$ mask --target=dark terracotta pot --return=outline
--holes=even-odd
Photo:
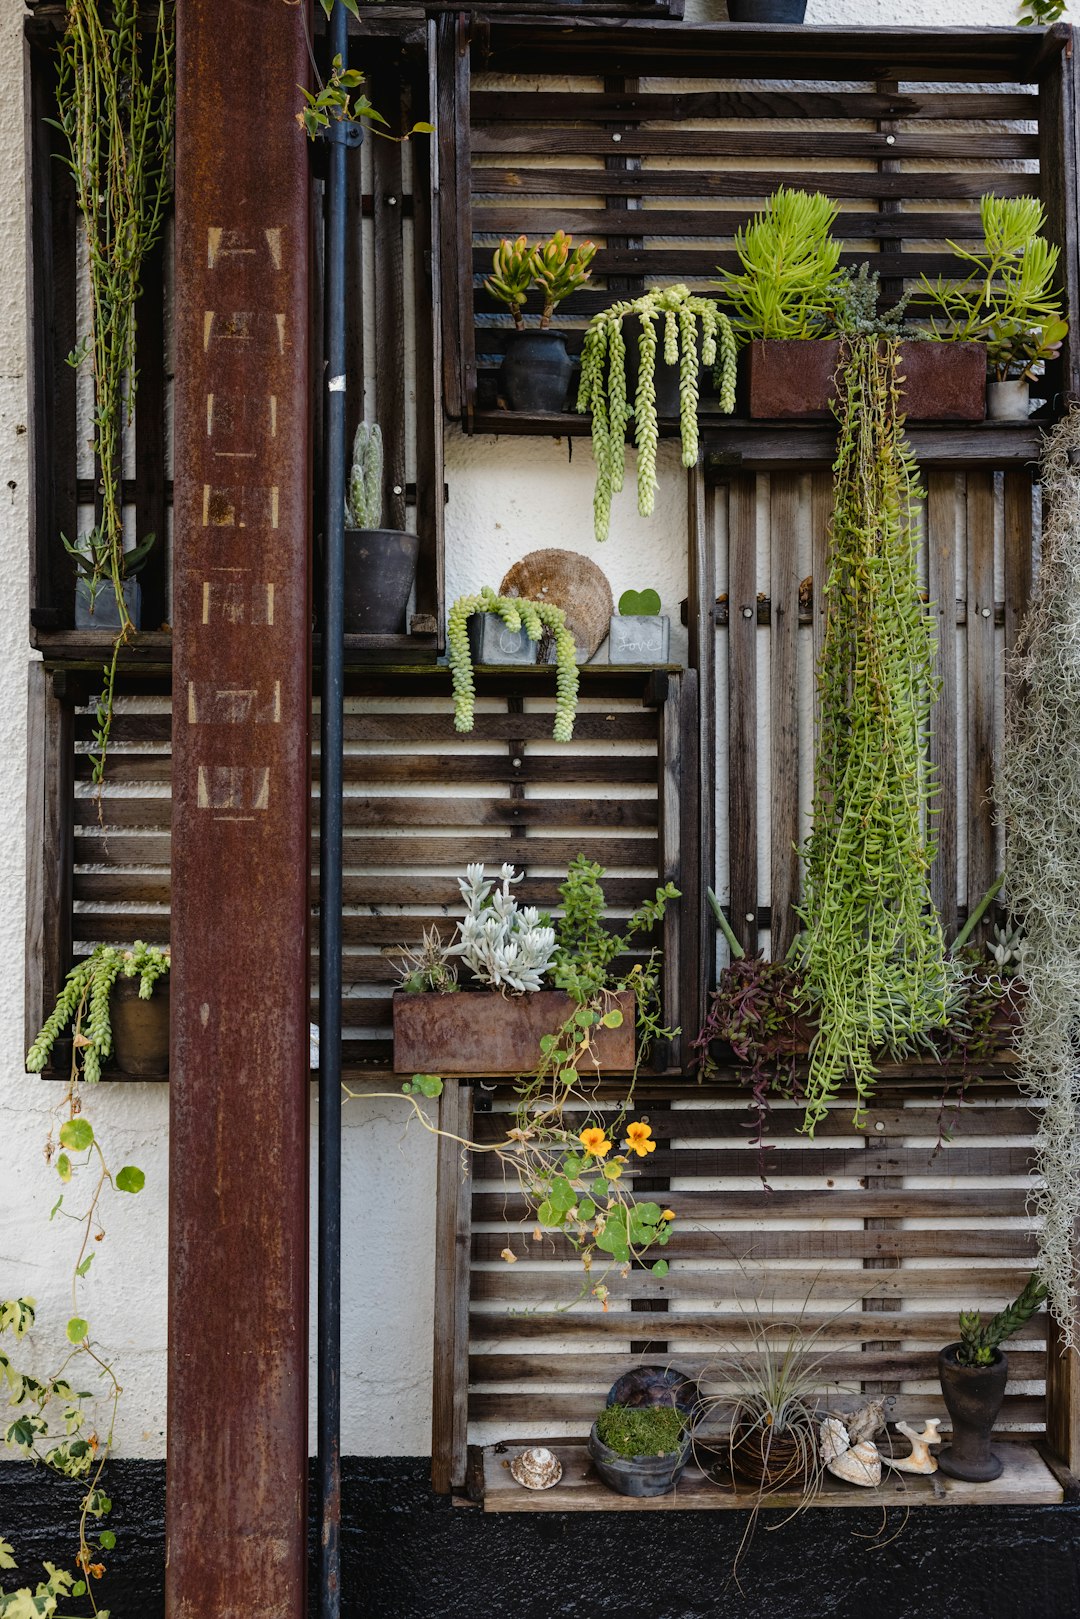
[[[621,1376],[609,1389],[606,1404],[640,1408],[671,1405],[683,1413],[691,1427],[686,1428],[684,1441],[675,1452],[627,1458],[612,1450],[599,1439],[595,1422],[589,1435],[588,1450],[599,1475],[608,1486],[623,1495],[642,1498],[663,1495],[673,1488],[691,1457],[693,1446],[692,1426],[702,1407],[699,1387],[691,1378],[670,1366],[640,1365]]]
[[[565,411],[574,362],[566,351],[566,334],[549,330],[526,330],[509,333],[500,373],[499,390],[510,410],[531,413],[561,413]]]
[[[939,1351],[938,1370],[943,1396],[952,1421],[952,1441],[937,1454],[940,1470],[949,1477],[970,1482],[987,1482],[999,1477],[1003,1470],[1003,1462],[991,1449],[991,1434],[1003,1400],[1008,1374],[1007,1356],[999,1348],[996,1361],[986,1367],[964,1367],[957,1362],[956,1353],[960,1346],[956,1342]]]
[[[832,419],[831,403],[836,399],[835,374],[841,357],[839,340],[770,340],[750,342],[747,349],[746,367],[749,415],[753,419]],[[907,420],[978,421],[984,419],[986,400],[986,361],[984,345],[914,341],[900,344],[901,401]]]
[[[419,538],[411,533],[386,529],[347,529],[345,534],[344,607],[344,630],[346,634],[402,634],[405,629],[405,617],[415,577],[420,546]]]
[[[805,18],[806,0],[728,0],[728,18],[730,22],[762,24],[802,24]]]
[[[526,1074],[536,1069],[541,1036],[557,1033],[574,1011],[574,1003],[564,993],[552,991],[507,995],[484,990],[445,993],[397,991],[393,997],[393,1066],[396,1073],[466,1074],[470,1076]],[[632,1072],[636,1048],[636,1013],[634,992],[625,991],[612,998],[610,1005],[622,1012],[623,1023],[615,1028],[593,1028],[590,1058],[604,1071]]]
[[[110,1014],[113,1036],[113,1054],[117,1069],[133,1078],[165,1078],[169,1071],[169,978],[167,974],[156,981],[150,1000],[139,999],[139,977],[117,977],[110,996]]]

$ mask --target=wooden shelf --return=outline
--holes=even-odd
[[[501,1443],[483,1449],[483,1511],[508,1512],[746,1510],[756,1507],[794,1511],[804,1500],[799,1491],[768,1496],[762,1503],[753,1489],[713,1483],[695,1466],[688,1467],[672,1494],[651,1498],[624,1497],[611,1490],[596,1476],[584,1440],[536,1440],[531,1443],[548,1445],[564,1465],[560,1483],[545,1491],[531,1491],[518,1484],[509,1472],[510,1460],[528,1447],[528,1442]],[[1065,1488],[1032,1442],[994,1442],[1006,1465],[1000,1478],[989,1483],[971,1484],[948,1478],[939,1472],[928,1477],[894,1474],[877,1488],[853,1487],[828,1477],[814,1505],[825,1508],[900,1508],[946,1506],[1054,1505],[1065,1500]]]

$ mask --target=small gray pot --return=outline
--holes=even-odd
[[[676,1451],[664,1454],[627,1458],[619,1455],[599,1440],[595,1422],[588,1438],[588,1450],[598,1474],[607,1485],[618,1493],[635,1497],[651,1497],[666,1494],[674,1488],[691,1455],[692,1438],[688,1436],[684,1444]]]
[[[987,385],[987,418],[991,420],[1024,422],[1028,421],[1030,404],[1028,378],[1002,381],[990,380]]]
[[[644,616],[613,614],[609,624],[609,662],[613,664],[662,664],[668,661],[670,621],[667,615]]]
[[[470,616],[467,627],[473,664],[504,665],[528,665],[537,663],[539,642],[530,640],[524,625],[516,632],[509,629],[500,617],[493,613],[478,613]]]
[[[118,631],[120,627],[120,616],[113,586],[109,578],[101,582],[92,598],[88,579],[80,574],[76,582],[75,607],[75,629],[88,630]],[[132,577],[123,581],[123,594],[129,617],[137,630],[141,627],[141,588],[137,579]]]

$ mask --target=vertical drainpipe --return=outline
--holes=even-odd
[[[320,1028],[318,1206],[318,1472],[320,1499],[319,1576],[319,1619],[338,1619],[340,1612],[340,1519],[341,1142],[342,836],[344,647],[343,642],[346,362],[345,282],[346,256],[346,167],[349,145],[359,145],[361,126],[332,121],[327,132],[329,143],[326,226],[326,327],[328,394],[325,403],[324,603],[323,607],[320,764]],[[348,15],[342,0],[337,0],[330,18],[330,57],[348,61]]]
[[[294,116],[307,65],[298,16],[284,6],[252,8],[250,0],[177,0],[176,393],[173,603],[172,1056],[170,1086],[169,1323],[166,1607],[171,1619],[307,1619],[308,1087],[310,732],[309,156]],[[244,83],[230,42],[242,42]]]

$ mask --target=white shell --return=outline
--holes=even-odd
[[[884,1401],[879,1399],[871,1401],[847,1418],[846,1423],[851,1444],[855,1445],[863,1441],[872,1440],[886,1428]]]
[[[535,1490],[547,1489],[558,1483],[562,1476],[563,1468],[557,1456],[547,1447],[536,1447],[520,1453],[510,1461],[510,1471],[515,1480],[524,1487]]]
[[[831,1474],[848,1482],[865,1487],[879,1485],[881,1477],[881,1458],[876,1445],[869,1441],[862,1441],[827,1463],[827,1469]]]
[[[925,1420],[921,1433],[905,1422],[896,1423],[896,1430],[911,1441],[911,1453],[905,1457],[883,1457],[887,1464],[898,1471],[916,1474],[932,1474],[938,1470],[938,1460],[929,1453],[928,1446],[942,1443],[939,1432],[940,1419]]]
[[[846,1428],[839,1418],[829,1417],[822,1421],[819,1428],[820,1442],[819,1446],[821,1460],[827,1464],[837,1459],[850,1449],[850,1439]]]

